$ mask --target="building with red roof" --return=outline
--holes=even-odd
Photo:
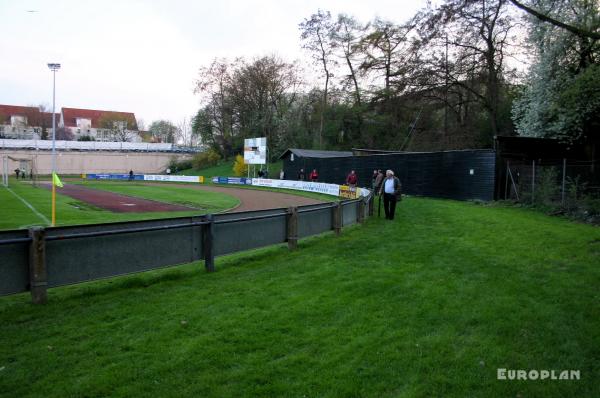
[[[60,126],[70,130],[76,139],[84,137],[98,141],[118,141],[141,142],[136,120],[134,113],[129,112],[109,111],[63,107],[61,111]]]
[[[6,105],[0,104],[0,137],[8,138],[27,139],[39,139],[48,134],[52,127],[52,113],[45,111],[39,107],[22,106]],[[60,113],[55,114],[57,126],[60,120]]]
[[[56,127],[69,131],[73,140],[117,141],[142,142],[138,129],[134,113],[129,112],[109,111],[63,107],[60,113],[56,113]],[[31,139],[49,138],[52,128],[52,113],[45,112],[36,107],[5,105],[0,104],[0,138]]]

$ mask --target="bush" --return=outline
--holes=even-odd
[[[206,151],[198,154],[194,156],[191,162],[194,169],[201,169],[217,165],[217,164],[221,158],[219,154],[213,149],[210,149]]]
[[[170,160],[168,166],[172,173],[178,172],[178,171],[192,168],[192,160],[184,159],[186,160],[179,160],[177,157],[173,156]]]
[[[558,184],[558,173],[554,168],[550,167],[546,168],[540,168],[539,177],[535,192],[535,198],[536,204],[548,206],[552,206],[558,195],[560,187]]]
[[[243,156],[238,154],[236,156],[233,168],[234,174],[237,176],[243,176],[247,175],[248,171],[248,165],[244,163],[244,159]]]

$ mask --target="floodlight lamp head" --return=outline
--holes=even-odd
[[[47,65],[50,70],[55,71],[59,70],[61,66],[61,64],[59,63],[48,63]]]

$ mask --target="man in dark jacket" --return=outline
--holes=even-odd
[[[401,200],[401,184],[398,178],[394,176],[393,170],[386,170],[386,177],[383,181],[381,185],[380,191],[380,195],[383,194],[384,204],[384,208],[386,219],[393,220],[394,218],[396,204],[397,200]]]
[[[301,168],[298,174],[298,178],[297,179],[301,181],[304,181],[306,178],[305,172],[303,168]]]

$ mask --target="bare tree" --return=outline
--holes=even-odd
[[[335,62],[332,58],[333,48],[331,41],[331,33],[333,30],[333,25],[330,12],[326,11],[318,10],[318,12],[302,22],[299,26],[303,43],[302,47],[310,52],[315,62],[321,65],[325,79],[324,88],[322,97],[321,110],[318,138],[318,144],[321,149],[322,143],[324,120],[325,110],[327,106],[328,100],[329,81],[332,76],[331,69]]]

